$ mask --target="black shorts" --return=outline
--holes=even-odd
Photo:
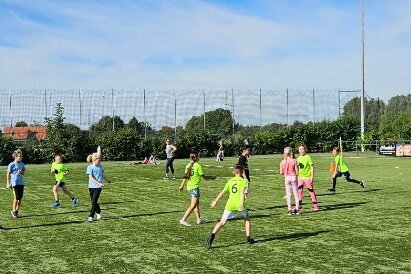
[[[341,177],[344,175],[346,178],[350,178],[350,176],[351,176],[349,171],[343,172],[337,171],[335,178],[336,176],[336,178]]]
[[[17,185],[13,187],[13,193],[16,200],[21,200],[23,198],[24,190],[24,185]]]
[[[62,182],[56,181],[55,184],[56,185],[62,188],[65,184],[65,182]]]

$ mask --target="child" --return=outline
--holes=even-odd
[[[194,210],[197,218],[197,224],[202,224],[206,223],[205,220],[201,219],[199,205],[200,191],[199,187],[201,179],[208,180],[213,180],[217,178],[216,176],[208,176],[204,175],[202,166],[198,163],[199,157],[197,153],[191,153],[190,158],[191,162],[186,166],[185,173],[179,191],[182,192],[185,184],[187,181],[187,188],[188,192],[191,197],[191,203],[180,222],[181,225],[188,226],[192,226],[187,221],[187,219]]]
[[[298,176],[298,187],[299,205],[299,209],[303,208],[302,207],[303,191],[304,185],[306,186],[310,194],[313,205],[313,210],[318,212],[319,208],[316,195],[313,186],[314,172],[314,168],[313,163],[310,156],[305,153],[307,153],[307,149],[305,145],[301,144],[299,147],[299,152],[300,156],[297,159],[299,171]]]
[[[21,150],[17,149],[12,155],[14,159],[14,161],[8,165],[7,172],[6,183],[7,181],[7,188],[12,188],[14,196],[13,201],[11,213],[12,217],[17,218],[19,217],[19,211],[24,192],[24,188],[25,184],[23,179],[23,175],[25,174],[26,169],[24,164],[22,163],[23,155]]]
[[[87,174],[89,179],[88,183],[89,191],[91,202],[91,208],[88,220],[88,222],[93,222],[95,213],[97,214],[97,220],[101,220],[102,216],[101,215],[101,209],[98,202],[99,197],[104,186],[103,179],[110,183],[110,181],[106,175],[104,175],[104,170],[101,164],[101,159],[99,154],[93,153],[87,157],[87,161],[92,163],[87,168],[86,174]]]
[[[156,157],[153,155],[151,155],[149,159],[149,163],[155,165],[159,164],[158,163]]]
[[[217,154],[216,161],[223,161],[224,159],[224,149],[223,145],[220,145],[219,149]]]
[[[242,178],[243,170],[242,166],[238,165],[234,165],[233,172],[234,178],[229,179],[224,188],[213,201],[210,206],[214,208],[223,195],[227,192],[229,192],[229,197],[227,202],[225,208],[223,215],[220,221],[215,226],[213,230],[211,235],[207,238],[205,244],[207,249],[210,249],[216,235],[221,228],[225,225],[227,221],[235,216],[238,211],[243,215],[245,223],[246,239],[246,243],[252,244],[256,241],[250,237],[251,231],[251,224],[250,220],[249,213],[246,209],[247,207],[247,203],[246,190],[248,186],[248,181]]]
[[[364,182],[364,180],[359,181],[355,179],[350,178],[350,173],[348,167],[345,163],[342,156],[341,156],[337,154],[341,151],[338,147],[334,147],[332,153],[334,157],[335,161],[335,167],[334,172],[332,177],[333,183],[333,184],[332,188],[328,189],[330,191],[335,192],[337,178],[342,176],[343,175],[344,175],[347,182],[351,182],[357,184],[358,184],[363,188],[365,187]]]
[[[246,193],[248,194],[250,191],[250,184],[251,182],[249,169],[248,160],[250,153],[251,150],[249,146],[243,146],[241,152],[242,150],[242,153],[239,158],[238,163],[243,169],[243,178],[247,180],[248,181],[248,185]]]
[[[294,213],[299,214],[299,202],[297,190],[297,178],[298,170],[297,161],[292,157],[293,155],[292,149],[289,146],[284,149],[284,160],[281,161],[280,166],[280,175],[284,175],[285,179],[286,199],[287,200],[288,214],[289,216]],[[295,203],[295,207],[296,208],[292,209],[291,202],[291,197],[292,193],[294,195]]]
[[[53,187],[52,191],[54,195],[55,200],[56,201],[52,203],[52,207],[56,208],[60,206],[58,190],[63,188],[64,193],[70,197],[71,199],[71,203],[73,207],[77,206],[78,202],[78,199],[70,192],[65,184],[66,180],[66,177],[69,172],[68,168],[62,163],[62,155],[60,154],[56,154],[53,162],[51,168],[51,173],[56,175],[55,176],[55,184]]]

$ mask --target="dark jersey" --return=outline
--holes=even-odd
[[[250,182],[251,180],[250,181],[250,176],[249,169],[248,160],[247,156],[241,155],[239,158],[238,165],[242,166],[244,170],[244,172],[248,181]]]

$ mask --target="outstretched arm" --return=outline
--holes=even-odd
[[[222,197],[225,193],[225,192],[223,189],[212,202],[210,205],[211,208],[214,208],[218,202]]]

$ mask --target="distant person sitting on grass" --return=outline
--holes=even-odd
[[[155,165],[159,164],[158,163],[158,162],[155,156],[153,155],[151,155],[149,159],[149,163]]]
[[[238,211],[243,215],[245,224],[246,240],[247,244],[252,244],[256,241],[250,237],[251,231],[251,225],[249,213],[247,210],[247,201],[246,192],[248,185],[248,181],[242,177],[243,171],[243,167],[240,165],[235,165],[233,169],[233,173],[234,177],[228,180],[224,188],[213,201],[210,206],[214,208],[218,202],[227,191],[229,193],[229,197],[225,207],[225,209],[220,221],[215,226],[213,230],[211,235],[206,239],[205,245],[207,249],[210,249],[216,235],[229,219],[233,219]]]
[[[149,163],[149,160],[147,156],[145,156],[144,160],[138,162],[134,162],[129,165],[147,164]]]
[[[340,148],[336,147],[334,147],[332,153],[334,157],[335,161],[335,165],[334,172],[332,177],[332,181],[333,183],[332,188],[327,189],[332,192],[335,192],[336,188],[337,178],[338,178],[344,175],[347,182],[358,184],[363,188],[365,187],[364,183],[364,179],[360,181],[349,177],[351,176],[348,167],[343,159],[343,157],[338,154],[340,152]]]

